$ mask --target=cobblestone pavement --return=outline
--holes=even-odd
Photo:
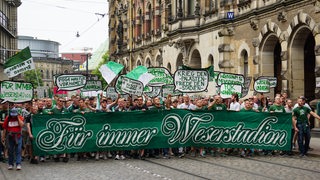
[[[145,160],[132,159],[120,160],[103,160],[97,161],[93,160],[85,161],[77,161],[73,158],[67,163],[60,162],[58,163],[49,161],[35,165],[24,162],[22,171],[11,170],[7,170],[7,164],[0,162],[0,180],[48,180],[55,179],[59,180],[63,179],[74,180],[90,179],[94,180],[109,179],[137,179],[141,180],[150,179],[181,179],[185,180],[192,179],[260,179],[320,179],[320,157],[310,157],[300,158],[297,156],[257,156],[249,158],[241,158],[237,156],[217,157],[208,156],[205,158],[187,156],[181,159],[176,157],[169,159],[160,159],[148,158]]]

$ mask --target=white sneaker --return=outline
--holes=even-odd
[[[110,158],[112,158],[112,155],[109,151],[107,157]]]
[[[105,160],[107,160],[108,159],[106,155],[104,153],[103,158]]]
[[[20,164],[18,164],[16,168],[16,170],[21,170],[22,168]]]
[[[115,158],[115,160],[119,160],[120,159],[119,155],[116,155]]]
[[[44,157],[40,157],[40,161],[43,162],[45,161],[45,158]]]
[[[95,160],[97,160],[98,162],[99,158],[99,154],[98,152],[95,156]]]
[[[122,154],[120,157],[121,160],[124,160],[125,158],[124,154],[123,156]]]
[[[8,170],[12,170],[13,168],[12,164],[11,166],[10,164],[8,167]]]

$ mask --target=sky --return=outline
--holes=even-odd
[[[108,9],[108,4],[107,0],[31,0],[22,0],[22,4],[18,8],[18,35],[29,36],[35,37],[38,39],[55,41],[60,43],[59,50],[60,53],[65,52],[83,52],[85,48],[94,51],[108,38],[108,17],[107,13]],[[76,37],[78,31],[80,36]],[[100,15],[105,13],[105,16]]]

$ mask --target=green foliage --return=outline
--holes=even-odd
[[[34,88],[34,89],[38,87],[38,85],[43,86],[43,83],[41,74],[40,69],[35,69],[37,70],[31,70],[24,72],[24,77],[23,75],[25,82],[33,83],[32,84]],[[39,79],[39,84],[38,82]]]
[[[107,63],[109,58],[109,52],[106,52],[103,56],[101,61],[100,62],[98,66],[95,70],[92,71],[92,74],[97,75],[99,79],[102,83],[102,86],[103,88],[107,86],[107,84],[103,77],[102,76],[99,70],[100,66]]]

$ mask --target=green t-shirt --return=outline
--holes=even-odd
[[[285,113],[286,112],[284,106],[280,105],[271,105],[269,108],[269,112],[273,111],[274,112],[278,112]]]
[[[297,122],[300,123],[307,123],[308,121],[308,114],[312,111],[308,108],[303,106],[301,108],[300,106],[296,108],[293,111],[293,117],[294,115],[297,119]]]
[[[43,114],[50,114],[48,113],[52,112],[52,108],[44,108],[42,111]]]
[[[241,111],[239,112],[254,112],[256,111],[252,109],[248,109],[248,110],[244,108],[243,108],[239,110]]]
[[[52,110],[53,114],[64,114],[69,113],[68,110],[69,109],[67,109],[64,107],[63,107],[60,109],[56,108],[58,107],[56,105]]]
[[[227,109],[225,104],[214,104],[211,108],[212,111],[225,111]]]
[[[80,109],[76,109],[72,112],[77,113],[82,113],[82,112],[86,113],[91,112],[89,108],[82,108],[84,109],[78,108]]]

